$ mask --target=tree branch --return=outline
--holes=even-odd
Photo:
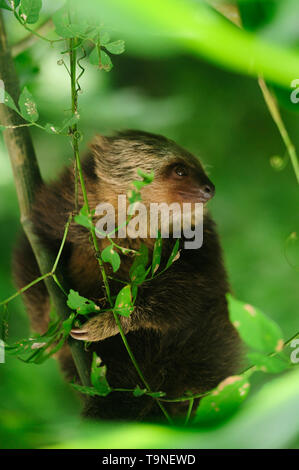
[[[42,182],[41,176],[28,127],[18,127],[16,128],[9,128],[4,131],[4,137],[10,158],[14,176],[20,211],[20,219],[24,230],[32,248],[42,275],[51,272],[53,266],[55,261],[55,254],[51,253],[43,246],[35,233],[31,218],[31,210],[34,199],[35,191]],[[0,10],[0,76],[4,83],[6,91],[11,95],[13,99],[17,102],[19,95],[19,83],[10,51],[8,47],[3,18]],[[77,341],[70,339],[69,343],[77,370],[83,385],[90,385],[89,373],[90,365],[89,355],[84,350],[84,345]],[[47,278],[45,282],[50,296],[56,310],[62,319],[68,318],[71,313],[66,304],[66,300],[64,295],[52,278]],[[0,104],[0,119],[2,124],[8,126],[18,126],[23,122],[21,117],[11,109],[3,104]],[[56,273],[58,278],[62,278],[57,267]]]

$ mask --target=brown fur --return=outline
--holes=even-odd
[[[240,344],[238,335],[229,321],[225,295],[229,290],[226,273],[222,261],[221,250],[214,223],[207,212],[204,221],[204,235],[203,246],[196,250],[181,249],[180,257],[165,273],[149,282],[143,284],[139,291],[135,308],[130,318],[120,317],[129,344],[146,378],[153,390],[162,390],[170,397],[178,397],[186,392],[201,393],[213,388],[223,379],[237,371],[240,355]],[[151,202],[173,202],[196,201],[199,197],[199,187],[213,186],[197,158],[164,137],[135,131],[129,131],[112,137],[97,137],[91,146],[91,150],[83,164],[84,175],[91,208],[104,201],[116,204],[117,195],[127,193],[130,184],[136,177],[136,169],[140,168],[146,172],[154,170],[155,176],[154,182],[142,190],[142,202],[147,205]],[[45,244],[57,253],[69,213],[74,210],[74,183],[73,170],[68,168],[56,183],[41,186],[37,194],[33,218],[37,232]],[[102,306],[105,295],[97,263],[89,238],[89,230],[72,222],[63,254],[62,262],[67,269],[68,284],[82,295],[93,300]],[[108,312],[103,316],[93,318],[89,324],[90,338],[101,339],[91,344],[90,351],[95,350],[107,366],[107,376],[109,384],[116,388],[134,388],[137,384],[142,385],[126,351],[115,324],[112,313]],[[87,399],[84,415],[98,418],[119,419],[141,419],[161,416],[161,412],[153,399],[146,397],[134,398],[131,393],[112,392],[108,397]],[[34,330],[41,332],[47,330],[49,303],[45,287],[41,282],[23,295]],[[14,260],[14,274],[18,287],[22,287],[38,276],[39,272],[28,242],[24,239],[16,248]],[[68,376],[76,373],[67,346],[60,356],[60,361]],[[122,265],[115,277],[127,281],[132,258],[122,255]],[[186,164],[189,170],[188,176],[180,179],[173,176],[173,164]],[[174,240],[164,240],[162,264],[167,260]],[[186,409],[187,403],[168,406],[169,411],[173,414],[179,414]],[[138,248],[140,240],[117,240],[120,245]],[[112,294],[116,294],[121,285],[115,281],[111,281]],[[82,195],[79,191],[79,206],[83,205]],[[145,240],[151,250],[153,240]],[[105,245],[105,240],[99,240],[101,250]]]

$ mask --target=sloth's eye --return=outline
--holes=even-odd
[[[186,166],[179,164],[174,167],[174,170],[177,175],[181,177],[186,176],[187,176],[188,172],[187,168],[186,167]]]

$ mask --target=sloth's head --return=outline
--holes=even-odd
[[[140,169],[146,173],[154,172],[154,181],[141,189],[142,201],[145,205],[151,203],[165,203],[169,205],[175,202],[180,204],[200,202],[205,203],[211,199],[215,192],[215,187],[206,174],[198,158],[179,146],[174,142],[162,136],[145,132],[133,131],[123,131],[112,137],[96,137],[92,143],[91,148],[94,161],[94,170],[97,176],[109,191],[109,201],[113,195],[126,194],[131,187],[132,180],[140,180],[136,169]]]

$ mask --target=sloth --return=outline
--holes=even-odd
[[[241,348],[240,339],[229,318],[226,296],[230,289],[222,258],[222,252],[216,227],[205,205],[215,195],[215,187],[208,177],[199,159],[172,141],[162,136],[139,131],[124,131],[108,137],[95,136],[81,165],[90,206],[93,211],[101,203],[110,203],[117,210],[118,196],[127,194],[132,182],[138,178],[137,168],[146,173],[153,172],[155,180],[141,189],[142,203],[147,207],[153,203],[203,204],[203,241],[199,248],[187,250],[183,234],[180,239],[179,257],[170,267],[140,286],[133,311],[129,317],[118,316],[124,333],[143,375],[153,391],[162,391],[169,400],[189,394],[203,394],[214,387],[226,377],[235,373],[240,366]],[[112,312],[108,310],[103,314],[97,314],[78,327],[72,328],[71,335],[75,340],[89,342],[86,354],[96,352],[107,369],[107,380],[112,388],[132,389],[144,386],[125,348]],[[55,253],[59,248],[69,214],[74,212],[75,177],[73,168],[69,166],[55,182],[44,184],[37,190],[32,218],[36,233],[44,245]],[[72,222],[67,237],[61,260],[67,285],[102,308],[107,308],[102,278],[87,228]],[[112,392],[106,397],[84,397],[83,415],[94,419],[135,420],[155,420],[162,416],[157,401],[147,395],[136,397],[130,392]],[[50,303],[45,285],[41,281],[26,291],[23,296],[33,330],[42,333],[48,330]],[[40,275],[31,247],[23,234],[14,251],[13,272],[18,289],[25,286]],[[110,264],[105,263],[112,296],[117,294],[121,287],[119,281],[130,282],[129,272],[133,261],[131,257],[120,252],[121,264],[115,281]],[[65,345],[57,356],[67,380],[78,379],[69,346]],[[146,235],[142,237],[115,239],[118,244],[132,250],[138,250],[142,243],[147,247],[150,259],[156,241]],[[188,401],[164,402],[168,413],[174,417],[181,417],[188,409]],[[161,267],[165,266],[176,241],[171,236],[162,240]],[[78,188],[78,208],[84,205],[82,191]],[[99,238],[100,251],[110,242]]]

